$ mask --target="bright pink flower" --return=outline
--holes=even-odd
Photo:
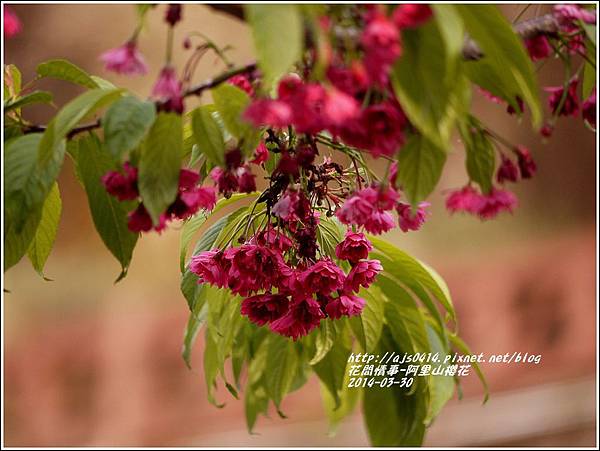
[[[225,257],[224,253],[217,249],[215,250],[205,251],[193,256],[189,266],[190,271],[199,276],[198,283],[206,283],[221,288],[227,287],[228,281],[228,274],[231,264]]]
[[[349,273],[344,283],[344,290],[347,291],[358,292],[361,286],[367,288],[373,283],[378,273],[384,269],[378,260],[361,260],[355,265]]]
[[[289,305],[289,300],[287,296],[280,294],[265,293],[265,294],[256,295],[243,300],[241,304],[241,314],[248,317],[250,321],[260,326],[264,325],[280,318],[288,311]]]
[[[327,295],[341,288],[345,278],[344,273],[331,259],[327,258],[321,260],[309,267],[300,274],[299,279],[300,284],[309,292],[315,292]]]
[[[532,38],[525,40],[525,45],[530,56],[533,61],[537,61],[549,57],[552,53],[552,49],[546,36],[542,35],[539,35]]]
[[[179,190],[190,190],[195,188],[199,180],[199,174],[195,171],[188,169],[184,168],[180,170],[179,181]]]
[[[232,77],[228,79],[228,83],[241,89],[245,92],[251,97],[255,96],[254,95],[254,90],[250,81],[247,76],[241,74]]]
[[[102,176],[101,180],[108,193],[116,197],[121,201],[136,199],[139,194],[137,186],[137,169],[126,162],[123,167],[123,172],[115,171],[110,171],[103,176]]]
[[[265,143],[261,141],[256,149],[255,149],[251,163],[258,165],[260,165],[264,163],[268,160],[269,156],[268,148],[266,147]]]
[[[271,323],[270,327],[272,331],[284,336],[290,337],[296,340],[302,336],[306,335],[315,328],[319,326],[321,319],[325,317],[317,300],[309,298],[294,301],[285,315]]]
[[[364,67],[360,61],[352,61],[350,68],[339,64],[330,65],[327,70],[326,75],[330,82],[339,90],[351,96],[364,93],[368,87],[368,81],[366,71]]]
[[[577,115],[579,108],[579,101],[577,93],[578,78],[574,77],[569,83],[567,94],[564,103],[559,112],[558,110],[564,90],[563,86],[543,88],[545,91],[551,93],[548,100],[549,106],[553,114],[566,116],[571,115]]]
[[[302,89],[303,85],[302,79],[296,74],[290,74],[282,77],[278,85],[278,98],[283,101],[288,101],[291,97],[295,95]]]
[[[484,202],[477,213],[481,219],[491,219],[498,215],[499,213],[504,211],[508,212],[512,212],[517,203],[516,197],[509,191],[492,188],[490,193],[482,197]]]
[[[416,210],[413,215],[411,205],[405,203],[399,202],[396,208],[398,215],[400,228],[403,232],[407,232],[410,230],[415,231],[419,230],[426,220],[427,214],[426,208],[430,206],[430,202],[420,202]]]
[[[521,175],[522,178],[527,179],[532,177],[535,173],[537,168],[536,164],[527,148],[521,145],[520,145],[515,149],[518,157],[518,163]]]
[[[404,113],[394,104],[390,102],[386,102],[370,106],[363,110],[361,116],[356,120],[350,121],[341,128],[340,135],[346,143],[357,147],[369,150],[375,158],[381,155],[392,156],[400,149],[404,142],[404,135],[403,130],[407,123]]]
[[[233,293],[246,296],[250,293],[265,289],[270,289],[278,284],[286,278],[280,276],[283,270],[284,276],[288,276],[287,268],[280,253],[267,247],[250,244],[244,244],[237,248],[232,248],[226,252],[226,258],[231,261],[231,268],[229,274],[228,286]]]
[[[388,77],[391,66],[394,62],[401,54],[400,34],[395,25],[383,14],[374,14],[370,18],[361,35],[361,43],[365,52],[364,61],[370,84],[382,86],[386,86],[388,82]]]
[[[360,106],[356,99],[345,93],[336,89],[332,89],[327,94],[324,106],[324,114],[327,127],[337,127],[342,125],[348,121],[357,118],[360,113]]]
[[[235,174],[230,171],[224,170],[219,167],[215,167],[209,174],[210,178],[214,181],[217,187],[219,192],[227,197],[231,195],[231,193],[237,191],[238,187],[238,179]]]
[[[256,191],[256,187],[255,176],[250,169],[248,165],[245,165],[237,170],[238,186],[239,192],[244,193],[251,193]]]
[[[17,34],[21,31],[21,23],[17,15],[8,6],[4,6],[4,36],[8,38],[12,37]]]
[[[584,102],[582,106],[582,113],[583,119],[587,121],[591,126],[596,127],[596,89],[595,86],[591,94]]]
[[[592,24],[596,23],[596,14],[594,10],[587,10],[573,4],[566,5],[555,5],[553,11],[554,15],[561,24],[568,27],[575,26],[574,21],[580,20],[585,23]]]
[[[180,114],[183,112],[183,108],[182,85],[178,78],[174,67],[170,66],[165,66],[161,71],[152,91],[152,95],[156,98],[161,100],[166,103],[165,108],[169,111],[174,111]]]
[[[371,202],[366,198],[362,196],[357,192],[345,201],[341,208],[336,211],[336,216],[343,224],[350,225],[364,225],[367,221],[374,211],[374,203]]]
[[[255,99],[244,112],[243,117],[252,124],[256,126],[261,126],[268,125],[277,128],[285,127],[291,124],[292,116],[292,110],[288,104],[280,100],[264,99]]]
[[[348,230],[343,241],[336,246],[336,255],[339,260],[347,260],[352,264],[354,264],[360,260],[367,258],[369,253],[372,249],[372,246],[363,233],[356,233]]]
[[[154,227],[151,217],[142,202],[137,208],[129,213],[128,218],[128,227],[131,232],[146,232],[153,230],[160,232],[166,228],[167,217],[164,213],[160,216],[158,225]]]
[[[507,157],[503,154],[501,154],[501,163],[497,171],[496,178],[498,183],[503,183],[507,181],[514,182],[518,181],[519,172],[518,168],[511,159]]]
[[[451,213],[460,212],[467,212],[473,214],[478,214],[484,204],[481,194],[479,193],[472,187],[467,185],[461,189],[451,192],[446,201],[446,207]]]
[[[429,20],[433,13],[429,5],[425,4],[404,4],[397,6],[392,15],[394,23],[400,28],[411,28],[419,26],[423,24]]]
[[[366,303],[364,299],[352,294],[342,294],[337,298],[333,299],[326,304],[326,311],[329,317],[337,320],[343,316],[353,316],[360,315]]]
[[[105,69],[122,75],[143,75],[147,73],[147,67],[143,57],[137,47],[137,43],[134,41],[129,41],[119,47],[107,51],[100,56],[100,58],[105,64]]]
[[[395,189],[388,187],[382,186],[378,188],[370,187],[362,191],[371,190],[375,191],[377,195],[376,200],[378,209],[385,211],[393,210],[395,207],[399,197],[399,195]],[[372,195],[369,193],[366,197],[371,198]]]
[[[253,236],[249,243],[252,244],[257,244],[263,246],[265,246],[283,253],[289,250],[293,246],[293,242],[285,235],[279,230],[276,230],[272,228],[269,228]]]
[[[273,215],[280,217],[283,221],[289,221],[297,219],[296,210],[298,205],[299,199],[298,192],[293,190],[287,190],[281,197],[273,206],[271,211]]]
[[[321,84],[315,83],[308,83],[300,86],[296,89],[280,99],[284,101],[290,106],[292,113],[292,122],[298,133],[314,134],[324,129],[328,126],[325,109],[327,100],[327,93]],[[333,115],[341,113],[332,111]],[[335,110],[333,106],[330,110]],[[334,120],[339,118],[333,117]]]
[[[384,211],[375,211],[368,219],[364,226],[365,230],[370,233],[377,235],[387,232],[393,229],[395,225],[394,219],[388,212]]]
[[[173,214],[180,219],[184,219],[196,213],[200,208],[208,210],[212,210],[216,203],[216,195],[215,188],[211,187],[200,187],[198,188],[180,193],[174,204],[178,204],[179,208],[173,211]]]

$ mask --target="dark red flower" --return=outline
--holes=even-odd
[[[317,292],[326,295],[341,288],[345,278],[344,273],[331,259],[327,258],[319,261],[302,272],[299,277],[299,281],[306,291],[312,293]]]
[[[396,209],[398,216],[400,229],[404,232],[419,230],[426,220],[427,214],[426,209],[430,206],[430,202],[420,202],[416,210],[413,214],[411,205],[402,202],[398,202]]]
[[[511,159],[507,157],[503,154],[501,154],[501,163],[497,171],[496,178],[498,183],[503,183],[507,181],[512,182],[517,182],[519,175],[519,170],[515,164]]]
[[[123,166],[123,171],[110,171],[103,176],[101,180],[108,193],[116,197],[121,201],[136,199],[139,194],[137,184],[137,169],[126,162]]]
[[[280,294],[265,293],[263,294],[252,296],[243,300],[241,304],[241,314],[248,317],[250,321],[260,326],[264,325],[280,318],[289,310],[289,300],[287,296]]]
[[[238,186],[239,192],[244,193],[251,193],[256,191],[256,187],[255,176],[246,164],[237,170]]]
[[[544,90],[550,94],[548,101],[550,109],[554,115],[562,115],[566,116],[573,115],[577,115],[579,108],[579,101],[577,93],[578,78],[574,77],[569,83],[565,100],[563,106],[559,109],[561,100],[565,89],[561,86],[544,88]]]
[[[333,299],[327,303],[325,308],[328,316],[334,319],[338,319],[344,316],[355,316],[361,314],[366,302],[365,300],[355,295],[344,293],[337,298]]]
[[[371,15],[366,26],[363,31],[361,37],[361,43],[365,52],[364,61],[365,68],[368,75],[369,81],[371,85],[387,86],[389,73],[391,66],[401,54],[401,47],[400,34],[396,26],[383,14],[377,13]]]
[[[582,106],[582,113],[583,119],[587,121],[591,126],[596,127],[596,89],[595,86],[591,94],[584,102]]]
[[[202,252],[192,257],[189,267],[190,271],[199,276],[198,283],[206,283],[221,288],[227,287],[228,281],[228,276],[231,265],[230,261],[226,259],[224,253],[217,249],[214,250]]]
[[[433,13],[430,6],[426,4],[401,4],[395,8],[392,17],[395,24],[400,28],[411,28],[419,26],[423,24],[429,20]]]
[[[356,233],[348,230],[343,241],[336,246],[336,257],[341,260],[347,260],[352,264],[356,264],[359,260],[367,258],[369,253],[372,249],[372,246],[363,233]]]
[[[344,291],[358,292],[361,286],[367,288],[373,283],[378,273],[384,269],[378,260],[361,260],[353,266],[352,270],[349,273],[344,283]]]
[[[526,179],[530,178],[535,174],[537,167],[535,162],[531,156],[530,151],[525,147],[520,145],[516,147],[516,151],[518,158],[518,163],[521,175],[522,178]]]
[[[176,25],[181,19],[182,5],[178,4],[169,4],[166,11],[165,17],[165,21],[171,26]]]
[[[314,329],[319,326],[321,319],[325,317],[318,302],[314,299],[310,297],[309,298],[293,301],[287,313],[283,316],[270,324],[271,330],[281,335],[289,337],[295,340],[307,334]]]
[[[140,203],[136,209],[129,213],[128,218],[128,227],[131,232],[146,232],[153,230],[160,232],[166,228],[167,217],[164,213],[160,216],[158,225],[154,226],[151,218],[143,203]]]
[[[525,45],[532,61],[537,61],[551,56],[552,52],[552,47],[551,47],[547,37],[543,35],[539,35],[532,38],[525,40]]]

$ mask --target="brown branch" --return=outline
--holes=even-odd
[[[211,89],[225,82],[236,75],[238,75],[255,71],[257,66],[255,61],[244,66],[227,71],[212,79],[207,80],[200,84],[190,88],[183,93],[183,97],[200,96],[206,89]],[[100,119],[97,120],[91,123],[81,125],[73,128],[67,135],[67,139],[70,139],[79,134],[99,128],[102,125]],[[47,125],[41,125],[32,124],[24,126],[23,133],[27,134],[39,132],[43,132],[47,129]],[[164,106],[164,102],[157,101],[156,105],[159,110]]]
[[[559,28],[558,22],[552,14],[549,14],[521,22],[514,26],[514,32],[523,39],[529,39],[541,35],[553,36],[558,32]],[[240,20],[244,20],[243,6],[235,4],[213,4],[207,6],[214,10],[221,12],[234,18]],[[471,39],[467,38],[463,46],[463,57],[467,60],[480,60],[484,55],[477,43]],[[349,38],[353,40],[357,40],[359,35],[359,30],[351,28],[340,28],[335,31],[337,37],[344,38]]]

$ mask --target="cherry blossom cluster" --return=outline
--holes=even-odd
[[[195,214],[201,209],[212,210],[216,202],[216,193],[214,187],[204,187],[198,186],[199,174],[191,169],[181,169],[180,173],[177,197],[160,216],[158,224],[154,224],[150,215],[143,203],[139,200],[138,179],[138,172],[137,168],[126,162],[120,171],[109,171],[100,179],[108,193],[121,201],[139,201],[137,207],[128,214],[128,228],[133,232],[147,232],[152,230],[160,232],[165,229],[168,222],[175,219],[185,219]]]
[[[303,248],[301,225],[307,214],[315,215],[304,210],[303,202],[298,202],[293,209],[287,211],[286,220],[279,221],[280,227],[275,227],[270,224],[263,230],[248,238],[242,245],[221,250],[215,249],[201,253],[193,257],[190,264],[190,270],[198,275],[198,282],[230,290],[233,294],[242,296],[241,311],[252,322],[260,326],[268,326],[272,331],[297,340],[318,326],[323,318],[339,319],[344,316],[355,316],[361,313],[366,301],[357,295],[361,287],[368,288],[382,269],[380,261],[367,259],[372,246],[362,233],[348,231],[345,238],[336,248],[336,255],[339,260],[349,262],[351,268],[347,274],[333,259],[327,256],[307,258],[317,251],[316,241],[312,241],[313,249]]]

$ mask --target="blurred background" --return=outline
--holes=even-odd
[[[192,371],[186,369],[179,353],[188,310],[179,288],[179,232],[177,224],[161,235],[147,234],[138,243],[127,279],[113,285],[120,268],[95,232],[84,195],[68,158],[59,179],[64,211],[55,248],[46,265],[46,275],[54,281],[42,281],[25,259],[5,274],[4,318],[5,446],[145,446],[256,446],[261,445],[364,446],[368,443],[360,415],[349,417],[335,436],[329,438],[315,379],[282,403],[288,419],[260,419],[253,437],[246,433],[242,404],[220,389],[218,399],[227,403],[222,410],[208,404],[201,366],[202,340],[196,345]],[[475,353],[493,354],[519,351],[543,355],[540,364],[483,365],[491,388],[491,400],[482,407],[482,388],[474,375],[463,380],[464,400],[452,400],[431,428],[425,444],[433,446],[594,446],[596,436],[595,347],[596,295],[595,286],[595,199],[596,162],[595,135],[585,128],[580,117],[562,119],[550,141],[545,143],[525,119],[521,122],[476,93],[473,107],[478,116],[510,141],[528,146],[538,164],[538,175],[514,187],[521,204],[514,214],[483,223],[471,217],[450,217],[443,207],[444,191],[465,184],[464,155],[457,140],[437,192],[432,195],[432,215],[420,233],[404,234],[398,231],[388,236],[395,244],[432,265],[447,280],[460,318],[460,332]],[[135,26],[135,11],[131,5],[45,5],[13,5],[23,25],[22,33],[5,42],[5,63],[14,63],[22,70],[24,81],[33,79],[37,63],[61,57],[146,97],[163,61],[165,47],[164,4],[151,11],[139,44],[152,70],[146,77],[129,79],[104,72],[97,55],[126,41]],[[231,44],[230,58],[239,65],[252,60],[251,32],[243,23],[203,6],[185,5],[182,24],[175,29],[179,45],[187,32],[198,31],[222,45]],[[43,80],[35,84],[54,93],[58,107],[81,92],[78,88],[59,81]],[[540,85],[561,85],[563,72],[561,64],[551,60],[540,70]],[[195,76],[196,83],[220,72],[224,67],[211,54],[202,60]],[[28,119],[44,124],[53,111],[49,106],[32,109]],[[513,19],[525,5],[501,6],[509,19]],[[545,12],[550,6],[530,6],[524,18]],[[181,68],[189,54],[180,47],[174,60]]]

